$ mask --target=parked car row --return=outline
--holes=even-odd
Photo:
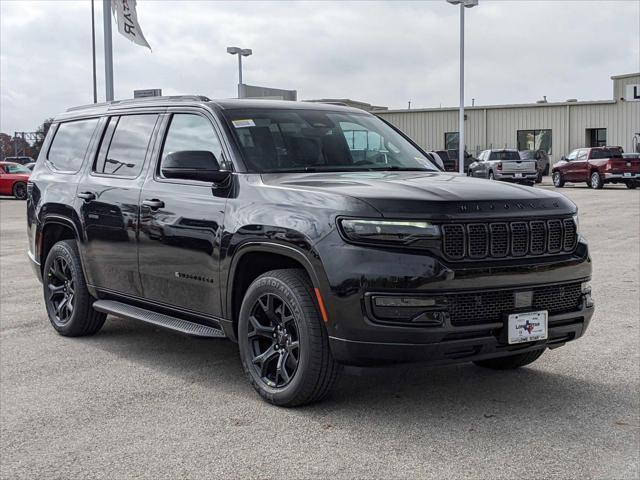
[[[630,189],[636,189],[640,183],[640,153],[624,154],[622,147],[613,146],[609,147],[580,148],[572,151],[569,155],[562,157],[560,161],[553,166],[552,173],[553,183],[556,188],[562,188],[566,182],[579,183],[583,182],[593,189],[601,189],[606,183],[623,183]]]

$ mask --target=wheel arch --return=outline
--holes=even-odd
[[[246,291],[251,283],[260,275],[270,270],[292,268],[299,268],[304,270],[310,279],[314,288],[318,289],[320,283],[315,269],[306,255],[295,247],[269,242],[249,242],[240,246],[233,255],[230,265],[226,285],[226,294],[224,298],[226,317],[232,328],[226,332],[232,341],[237,341],[237,331],[239,310]]]
[[[38,241],[38,256],[40,263],[40,269],[43,270],[46,259],[51,247],[61,240],[74,240],[79,241],[80,237],[76,225],[69,219],[55,215],[48,215],[43,221]]]

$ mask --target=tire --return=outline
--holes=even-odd
[[[548,162],[545,166],[543,174],[543,176],[545,176],[549,175],[549,165]]]
[[[638,185],[638,183],[636,182],[627,182],[626,185],[628,189],[636,189]]]
[[[50,250],[44,265],[43,276],[43,293],[48,316],[53,327],[60,335],[71,337],[93,335],[100,330],[106,319],[106,314],[96,311],[91,307],[94,299],[88,292],[77,247],[75,240],[64,240],[55,244]]]
[[[590,178],[591,188],[594,189],[602,189],[604,185],[603,179],[602,178],[600,174],[596,171],[592,173]]]
[[[16,182],[13,186],[12,193],[15,198],[19,200],[25,200],[27,197],[27,188],[25,183],[23,182]]]
[[[565,183],[564,179],[559,171],[554,171],[556,172],[553,172],[552,176],[554,187],[558,188],[562,188],[563,187]]]
[[[495,180],[495,177],[493,171],[489,171],[488,178],[490,180]]]
[[[242,302],[238,326],[238,341],[243,368],[251,384],[262,398],[272,404],[285,407],[293,407],[320,401],[328,395],[338,379],[341,367],[333,358],[329,346],[328,335],[317,308],[312,285],[305,272],[297,269],[272,270],[258,277],[249,287]]]
[[[474,364],[481,367],[497,370],[507,370],[519,368],[532,363],[538,359],[545,351],[545,348],[541,349],[519,354],[512,355],[504,357],[495,358],[484,360],[475,361]]]
[[[543,175],[541,171],[539,171],[537,176],[535,180],[535,183],[541,183],[543,178]]]
[[[523,182],[522,184],[527,186],[532,187],[534,186],[535,182],[529,181],[527,182]]]

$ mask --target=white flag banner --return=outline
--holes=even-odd
[[[137,18],[136,5],[136,0],[112,0],[112,10],[116,18],[119,33],[134,43],[151,49],[143,34]]]

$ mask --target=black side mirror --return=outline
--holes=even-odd
[[[230,172],[220,170],[220,166],[214,154],[209,151],[179,151],[168,154],[163,160],[161,170],[163,176],[168,178],[194,180],[218,183],[222,182],[229,177]]]

